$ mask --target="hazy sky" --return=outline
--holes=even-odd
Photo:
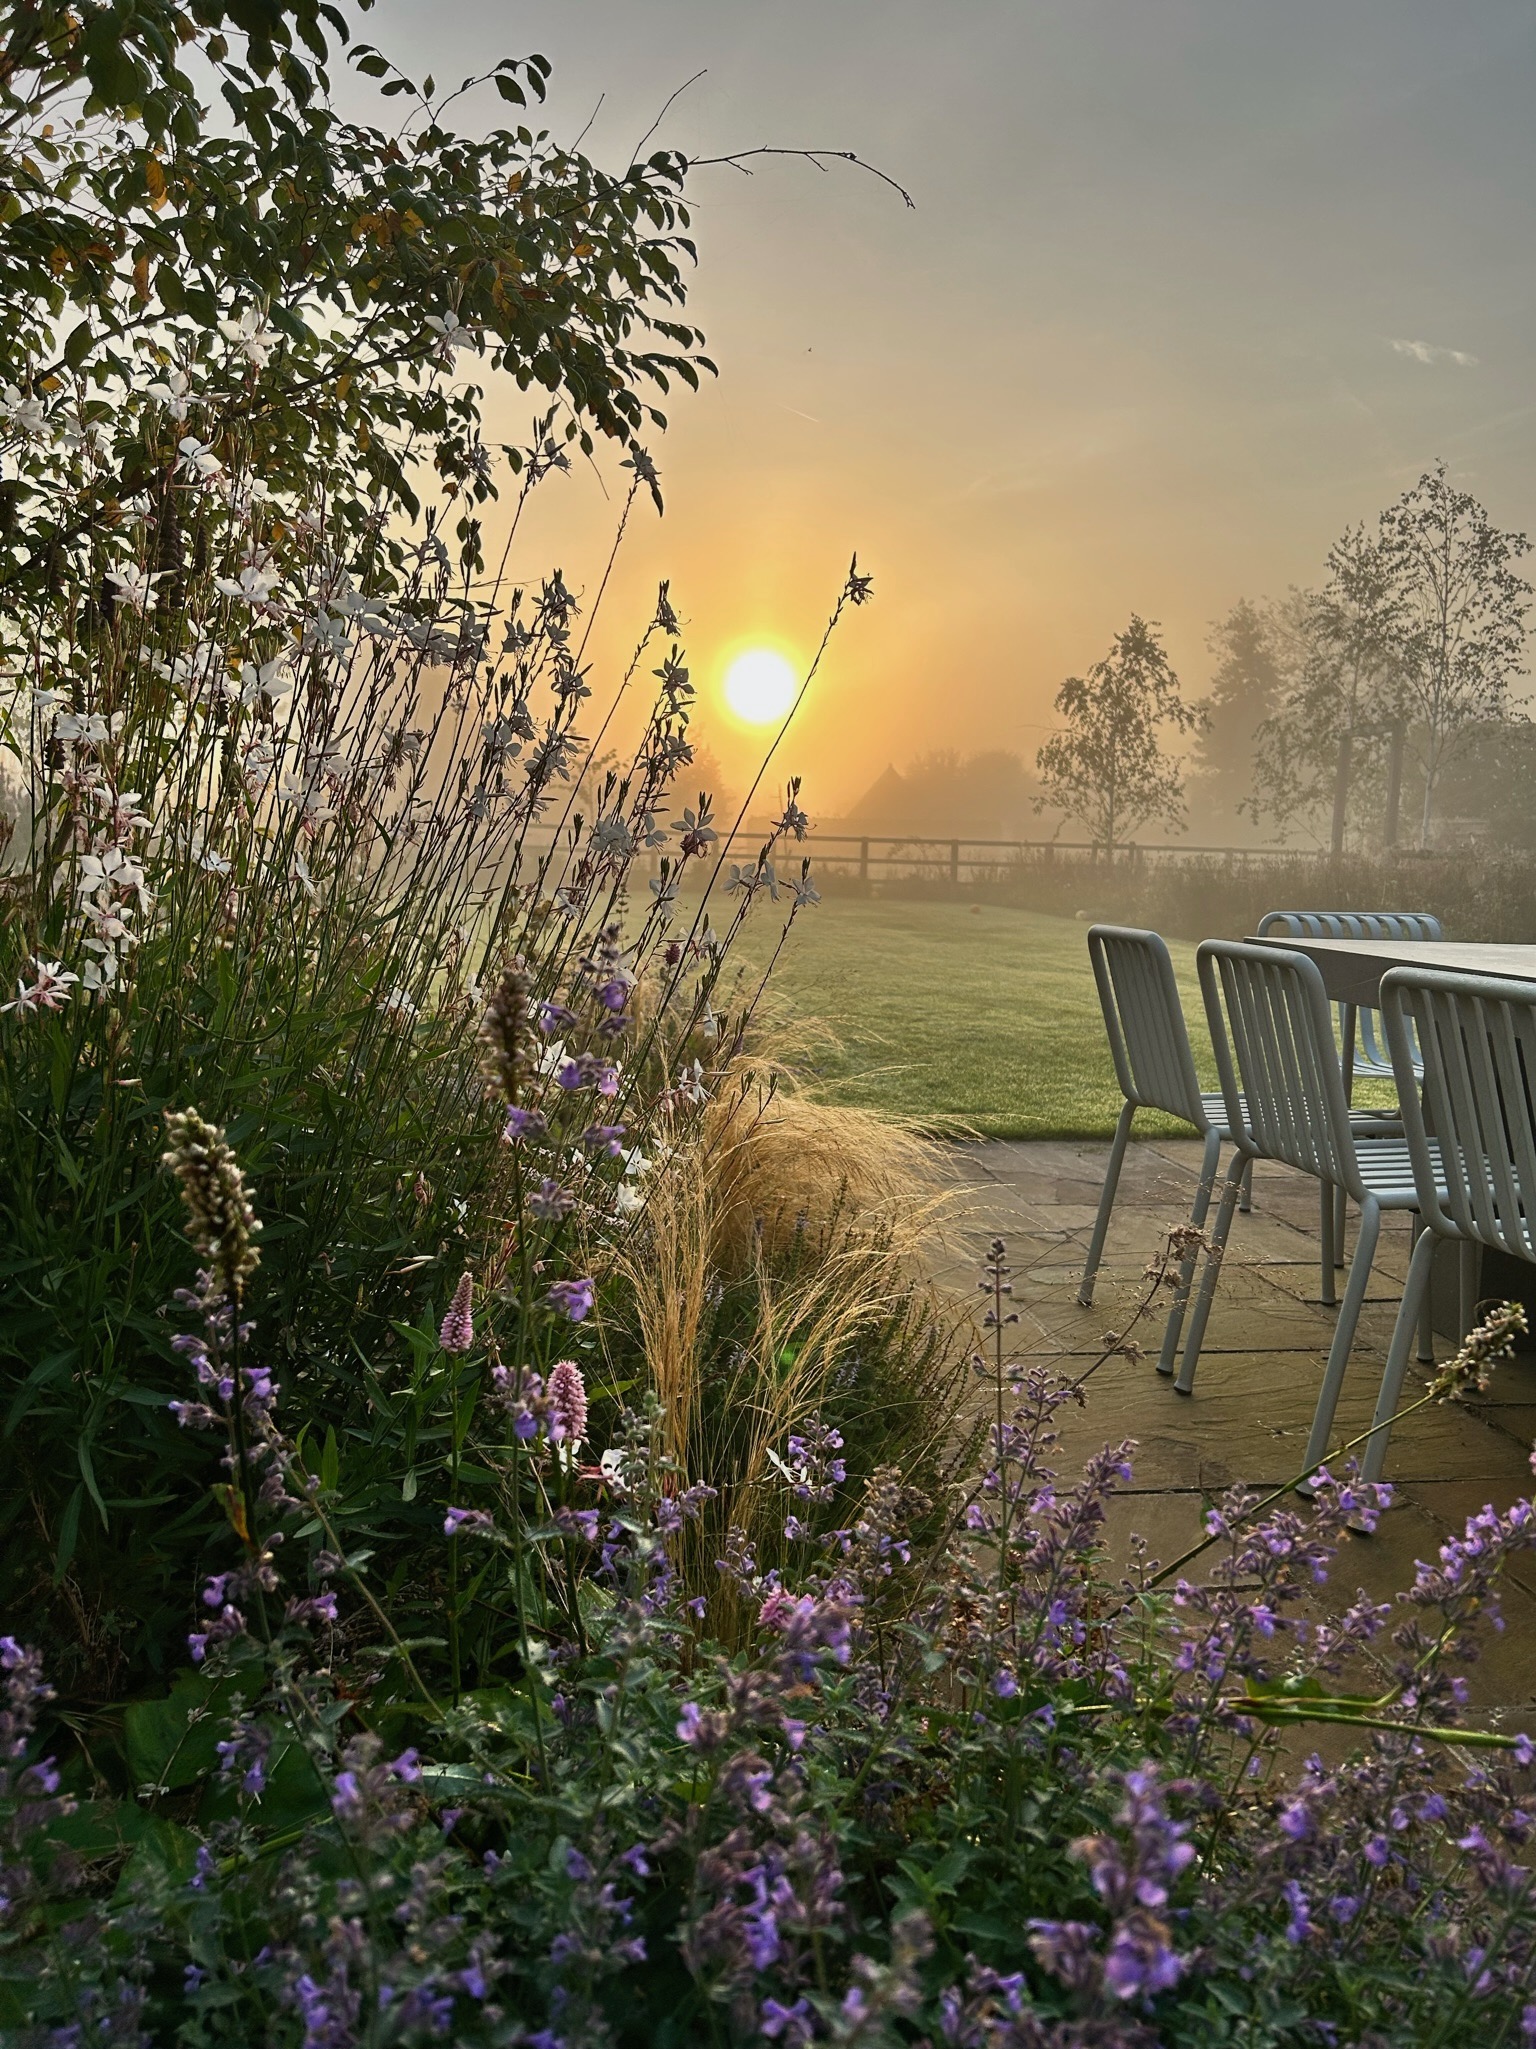
[[[619,167],[674,88],[702,69],[656,136],[696,157],[768,142],[854,149],[912,190],[915,212],[872,177],[788,161],[698,172],[692,189],[700,261],[690,304],[723,374],[696,399],[679,393],[659,456],[669,512],[642,524],[615,589],[611,648],[644,616],[655,577],[672,577],[699,682],[712,699],[726,649],[759,636],[810,647],[854,549],[876,579],[876,603],[848,620],[784,758],[806,772],[812,807],[832,812],[885,765],[935,745],[1038,747],[1060,678],[1091,663],[1133,609],[1162,622],[1180,673],[1203,689],[1208,623],[1235,600],[1311,579],[1335,534],[1389,502],[1439,455],[1504,525],[1536,528],[1536,336],[1532,252],[1536,14],[1527,0],[699,0],[576,0],[509,8],[478,0],[381,0],[364,32],[402,62],[455,79],[503,55],[542,51],[555,65],[545,123],[572,140],[604,96],[584,146]],[[608,513],[591,472],[559,481],[516,566],[596,581]],[[733,772],[755,745],[707,712],[706,735]]]

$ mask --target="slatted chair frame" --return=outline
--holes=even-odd
[[[1306,956],[1271,946],[1207,940],[1198,950],[1197,961],[1234,1149],[1192,1312],[1175,1388],[1190,1394],[1243,1175],[1253,1159],[1278,1161],[1344,1190],[1360,1207],[1359,1236],[1313,1420],[1306,1463],[1323,1457],[1377,1248],[1383,1211],[1417,1208],[1418,1194],[1404,1136],[1388,1123],[1369,1131],[1349,1106],[1327,997],[1318,968]]]
[[[1389,1352],[1362,1471],[1374,1480],[1381,1472],[1407,1366],[1409,1334],[1429,1294],[1435,1246],[1447,1238],[1462,1244],[1462,1324],[1471,1317],[1469,1253],[1486,1246],[1536,1264],[1536,983],[1404,967],[1390,971],[1382,982],[1383,1021],[1402,1096],[1406,1142],[1426,1228],[1416,1246]],[[1410,1082],[1421,1059],[1422,1095]]]
[[[1192,1125],[1204,1140],[1201,1172],[1189,1220],[1198,1231],[1204,1224],[1218,1177],[1220,1148],[1230,1135],[1222,1095],[1201,1090],[1172,961],[1165,941],[1154,931],[1097,924],[1088,933],[1089,951],[1118,1082],[1123,1098],[1078,1297],[1079,1305],[1090,1308],[1133,1121],[1138,1110],[1159,1109]],[[1195,1265],[1193,1252],[1183,1261],[1157,1364],[1160,1372],[1171,1376]],[[1247,1208],[1246,1187],[1240,1197]]]
[[[1257,937],[1396,939],[1438,941],[1444,936],[1440,919],[1429,912],[1354,912],[1289,910],[1268,912],[1258,921]],[[1354,1080],[1393,1079],[1391,1056],[1378,1040],[1375,1008],[1340,1002],[1336,1007],[1347,1097],[1351,1095]],[[1325,1191],[1321,1199],[1331,1204],[1333,1218],[1331,1231],[1335,1264],[1342,1268],[1345,1251],[1345,1199],[1342,1191]],[[1325,1300],[1332,1300],[1331,1291],[1325,1290]]]

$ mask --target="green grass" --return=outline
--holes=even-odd
[[[799,917],[774,978],[776,1006],[828,1026],[838,1045],[816,1052],[811,1062],[822,1093],[834,1103],[878,1109],[938,1129],[964,1127],[985,1136],[1007,1138],[1104,1137],[1112,1132],[1120,1105],[1081,922],[1001,907],[830,897]],[[1171,944],[1205,1086],[1216,1087],[1209,1049],[1194,1021],[1202,1017],[1191,944]],[[1157,1113],[1143,1112],[1135,1128],[1140,1135],[1186,1134],[1189,1128]],[[765,916],[744,952],[760,962],[771,939]]]

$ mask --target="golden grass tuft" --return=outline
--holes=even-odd
[[[854,1405],[866,1465],[922,1462],[940,1454],[952,1434],[964,1372],[949,1334],[957,1318],[926,1279],[924,1255],[944,1204],[938,1148],[868,1112],[825,1106],[790,1093],[758,1064],[742,1061],[655,1176],[638,1236],[622,1255],[649,1384],[663,1406],[665,1443],[689,1482],[706,1481],[721,1491],[699,1550],[699,1589],[719,1598],[712,1562],[725,1527],[743,1528],[767,1564],[782,1543],[783,1501],[769,1453],[829,1402]],[[722,1334],[717,1312],[730,1294],[730,1328]],[[920,1353],[926,1365],[914,1385],[913,1360]]]

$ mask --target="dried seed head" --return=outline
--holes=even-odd
[[[481,1027],[482,1067],[488,1081],[500,1091],[508,1103],[515,1104],[523,1081],[532,1069],[534,1058],[533,1030],[528,1012],[534,985],[520,959],[506,973],[489,1000]]]
[[[1440,1400],[1457,1400],[1486,1392],[1494,1366],[1512,1355],[1516,1338],[1527,1331],[1527,1318],[1522,1305],[1507,1301],[1490,1307],[1482,1321],[1469,1331],[1457,1353],[1441,1367],[1430,1383],[1430,1393]]]
[[[253,1239],[261,1228],[247,1194],[236,1155],[225,1141],[222,1129],[208,1124],[195,1109],[164,1113],[171,1146],[161,1160],[178,1178],[188,1217],[188,1234],[196,1250],[207,1261],[226,1295],[238,1300],[261,1257]]]

